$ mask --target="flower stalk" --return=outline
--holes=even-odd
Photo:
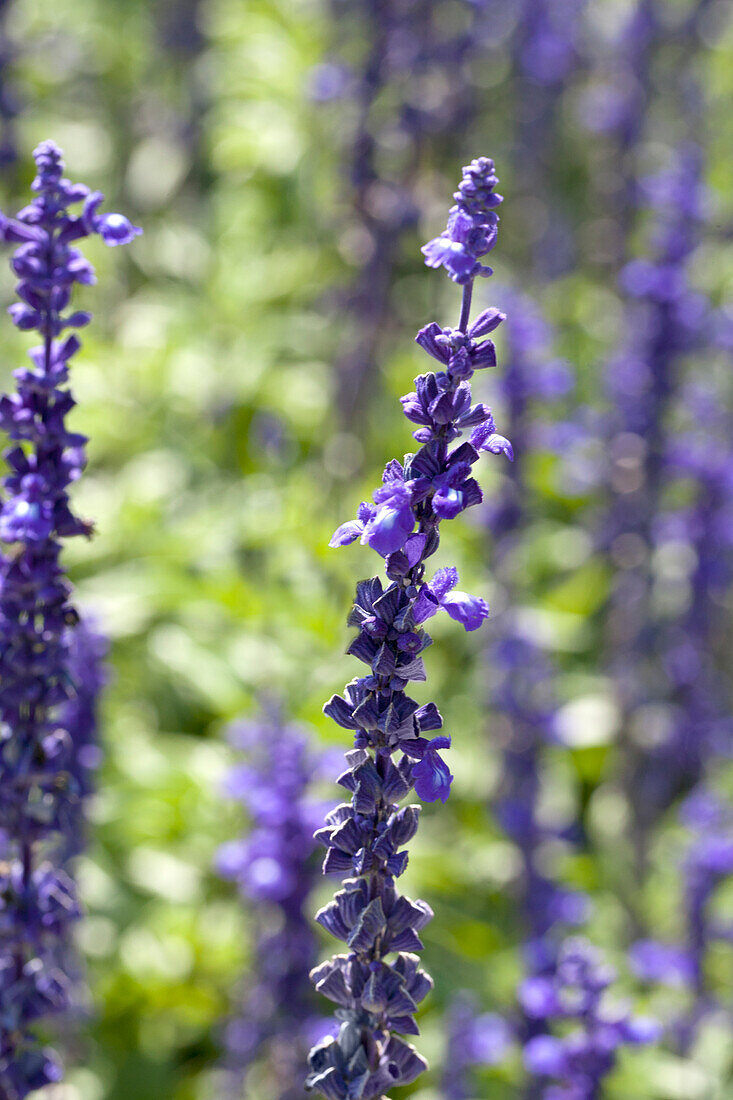
[[[354,748],[346,756],[348,768],[337,780],[353,796],[326,816],[326,825],[317,835],[327,849],[323,872],[346,874],[342,890],[315,918],[350,949],[316,968],[311,975],[318,990],[335,1002],[341,1030],[312,1049],[307,1085],[331,1100],[378,1100],[394,1087],[410,1083],[427,1067],[423,1058],[402,1036],[419,1034],[414,1013],[433,983],[419,965],[420,932],[433,916],[428,904],[399,895],[396,881],[408,865],[407,845],[418,829],[419,806],[399,804],[413,788],[422,801],[446,801],[453,778],[440,752],[451,745],[447,735],[428,736],[442,728],[442,719],[434,702],[421,706],[405,693],[409,682],[427,678],[421,653],[432,643],[423,624],[442,608],[469,631],[478,628],[489,613],[484,600],[456,590],[458,575],[454,567],[442,568],[426,580],[426,560],[438,550],[440,524],[482,500],[482,492],[470,472],[482,451],[511,454],[511,444],[497,433],[489,407],[471,403],[470,379],[475,370],[496,365],[495,349],[488,336],[505,317],[491,308],[468,324],[474,278],[492,273],[481,261],[496,243],[499,205],[493,161],[483,156],[464,169],[445,232],[422,248],[428,266],[444,268],[463,289],[461,315],[455,330],[432,323],[418,333],[417,342],[442,368],[417,377],[415,391],[402,398],[404,414],[415,425],[419,451],[388,463],[372,503],[362,502],[356,520],[340,525],[330,546],[346,546],[359,538],[384,558],[387,586],[378,576],[359,583],[349,624],[359,629],[348,651],[368,666],[367,674],[347,684],[343,697],[335,694],[323,710],[341,726],[354,732]]]
[[[40,1046],[33,1029],[38,1019],[69,1009],[71,984],[65,964],[69,925],[80,916],[74,883],[65,865],[78,843],[80,802],[85,793],[84,764],[76,751],[90,733],[88,719],[75,704],[89,688],[79,680],[78,649],[73,640],[79,620],[60,558],[63,538],[92,534],[92,524],[73,513],[68,490],[84,470],[86,437],[68,429],[65,419],[76,404],[67,386],[70,360],[81,345],[77,337],[63,332],[86,325],[92,316],[84,311],[68,312],[74,283],[93,284],[95,271],[72,242],[97,233],[107,245],[127,244],[140,231],[121,215],[97,213],[104,196],[64,179],[60,149],[46,141],[34,151],[37,175],[31,187],[36,196],[13,220],[0,214],[0,238],[17,246],[12,260],[20,301],[8,309],[17,328],[39,332],[42,342],[29,350],[31,366],[15,370],[16,392],[0,397],[0,425],[13,443],[4,455],[9,471],[3,480],[4,497],[0,513],[0,613],[0,829],[6,839],[0,886],[0,1093],[5,1100],[20,1100],[33,1090],[60,1080],[62,1073],[56,1054]],[[84,202],[81,214],[70,214],[69,205]]]

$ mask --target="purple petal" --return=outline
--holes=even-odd
[[[415,339],[418,344],[429,354],[442,363],[447,363],[450,356],[450,351],[437,342],[436,337],[442,335],[443,331],[436,322],[432,322],[420,330]]]
[[[418,625],[426,621],[438,612],[439,606],[438,602],[427,586],[423,586],[418,595],[413,605],[412,610],[414,621]]]
[[[439,603],[442,603],[445,595],[453,589],[458,582],[459,578],[458,572],[455,567],[444,567],[437,570],[427,587]]]
[[[425,548],[427,540],[427,536],[418,532],[408,538],[404,548],[406,557],[411,568],[418,562]]]
[[[402,549],[414,526],[414,516],[409,505],[396,508],[386,504],[379,507],[364,529],[361,541],[371,546],[379,555],[386,556]]]
[[[334,548],[349,545],[362,535],[365,526],[360,521],[350,521],[341,525],[334,533],[329,542],[329,547]]]
[[[468,632],[478,629],[489,614],[489,607],[483,599],[460,591],[454,591],[446,596],[441,602],[443,607],[454,620],[462,624]]]
[[[438,490],[434,495],[432,501],[433,508],[437,516],[442,519],[453,519],[465,509],[465,503],[463,495],[461,491],[457,489],[447,487]]]
[[[506,319],[506,314],[499,310],[494,308],[489,308],[479,314],[470,326],[468,330],[468,335],[472,338],[476,338],[484,336],[493,331]]]
[[[469,438],[472,446],[477,450],[484,450],[494,454],[504,453],[511,461],[514,456],[512,445],[509,440],[494,431],[493,419],[473,429]]]

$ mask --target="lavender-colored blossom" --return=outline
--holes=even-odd
[[[235,882],[248,909],[253,909],[259,932],[239,1009],[226,1025],[226,1087],[232,1095],[241,1095],[248,1071],[257,1062],[267,1062],[278,1100],[297,1100],[303,1096],[302,1066],[314,1034],[322,1035],[327,1028],[317,1017],[315,999],[308,976],[317,958],[317,943],[307,911],[309,896],[319,876],[313,833],[323,816],[323,806],[308,792],[315,778],[323,772],[329,754],[314,752],[304,731],[284,723],[274,712],[255,722],[237,723],[230,732],[230,743],[244,754],[244,760],[233,767],[226,779],[224,793],[246,806],[252,825],[244,837],[221,846],[217,855],[217,869],[222,876]]]
[[[543,1083],[542,1100],[601,1100],[604,1081],[614,1068],[619,1048],[627,1044],[638,1045],[656,1041],[662,1031],[652,1019],[632,1016],[627,1009],[608,1004],[604,995],[615,979],[614,971],[604,963],[598,951],[586,941],[578,938],[565,941],[554,974],[526,979],[520,991],[520,998],[526,1015],[542,1020],[549,1030],[531,1038],[524,1048],[523,1056],[526,1069]],[[554,1030],[558,1024],[562,1030],[558,1035]]]
[[[425,580],[425,560],[438,550],[441,519],[481,500],[481,491],[469,474],[480,453],[468,440],[451,446],[465,430],[459,422],[471,406],[465,370],[454,376],[448,363],[445,370],[420,377],[416,393],[424,392],[421,449],[387,465],[382,487],[375,495],[375,506],[362,505],[356,525],[384,557],[388,586],[377,577],[359,583],[349,623],[360,630],[348,651],[368,666],[368,675],[350,682],[342,696],[334,696],[323,710],[341,726],[355,732],[354,749],[347,754],[348,768],[338,780],[353,796],[330,813],[317,836],[327,848],[324,871],[346,875],[341,891],[315,918],[349,948],[315,969],[312,976],[318,990],[335,1002],[341,1025],[338,1037],[326,1039],[311,1051],[308,1084],[330,1100],[378,1100],[395,1087],[412,1082],[426,1067],[423,1058],[399,1036],[418,1034],[414,1013],[433,983],[419,967],[420,932],[433,915],[428,904],[398,895],[396,882],[408,863],[405,846],[417,831],[419,806],[398,804],[414,787],[424,800],[446,799],[451,776],[439,753],[450,743],[446,736],[425,737],[443,726],[435,704],[419,705],[404,692],[410,680],[426,679],[421,654],[432,641],[417,621],[442,605],[470,630],[485,613],[484,603],[453,593],[454,571],[441,571],[431,580]],[[494,162],[483,157],[466,167],[451,218],[459,214],[472,223],[475,241],[487,241],[496,230]],[[458,331],[467,336],[472,288],[472,280],[465,282]],[[340,546],[358,536],[357,527],[340,528],[332,543]],[[483,407],[469,422],[474,431],[491,413]],[[382,507],[394,514],[377,519]]]
[[[92,525],[73,512],[67,488],[83,471],[85,436],[67,430],[66,417],[75,404],[67,385],[70,359],[80,346],[79,338],[64,331],[88,323],[90,314],[68,311],[74,283],[94,283],[94,270],[73,242],[98,232],[104,240],[111,220],[95,213],[102,197],[64,178],[60,150],[51,142],[43,142],[34,153],[38,173],[32,185],[34,199],[13,219],[0,214],[0,237],[17,246],[12,260],[20,302],[9,310],[18,329],[39,331],[43,343],[29,350],[31,365],[15,370],[16,392],[0,397],[0,425],[13,443],[4,455],[8,468],[0,514],[0,539],[8,545],[0,560],[0,826],[8,838],[2,895],[3,938],[0,953],[0,1093],[8,1100],[19,1100],[33,1090],[61,1079],[61,1067],[53,1051],[41,1047],[34,1031],[37,1020],[68,1008],[70,983],[63,967],[69,924],[79,916],[73,882],[62,866],[80,843],[79,803],[88,789],[88,745],[94,734],[91,697],[98,686],[96,672],[79,666],[84,640],[77,636],[77,616],[60,560],[62,538],[92,534]],[[118,215],[112,222],[117,237],[140,232]],[[68,207],[83,201],[82,214],[71,214]]]

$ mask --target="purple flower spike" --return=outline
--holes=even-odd
[[[450,737],[442,735],[431,740],[424,749],[422,759],[412,768],[412,777],[416,793],[424,802],[434,802],[439,800],[445,804],[448,800],[450,786],[454,778],[437,750],[443,748],[449,748],[451,743]]]
[[[76,336],[63,335],[66,329],[87,325],[91,316],[85,311],[68,312],[75,284],[90,285],[96,281],[92,267],[73,243],[101,229],[68,208],[81,201],[96,209],[103,197],[65,179],[60,149],[48,140],[35,149],[34,199],[12,220],[0,214],[0,238],[17,246],[12,261],[20,301],[9,312],[19,330],[37,330],[42,342],[28,352],[32,363],[15,371],[16,392],[0,396],[0,427],[13,443],[3,456],[7,465],[0,508],[0,539],[9,549],[0,553],[0,812],[0,834],[5,836],[0,887],[0,970],[0,1096],[17,1100],[63,1077],[56,1055],[42,1048],[34,1030],[37,1020],[67,1011],[71,1003],[70,926],[81,916],[68,863],[84,846],[84,809],[99,751],[96,742],[96,698],[104,679],[100,665],[105,641],[81,627],[60,560],[63,538],[93,533],[91,523],[74,514],[68,488],[83,474],[85,437],[69,430],[65,419],[76,403],[67,387],[70,361],[81,345]],[[105,226],[124,244],[121,219]]]
[[[426,583],[426,561],[439,547],[441,523],[483,500],[481,490],[471,474],[480,450],[460,436],[483,425],[496,432],[491,412],[483,403],[471,404],[470,380],[475,369],[495,365],[494,347],[485,337],[505,318],[496,310],[485,310],[469,328],[472,280],[488,271],[478,261],[496,242],[493,162],[483,157],[466,168],[446,232],[423,249],[429,266],[445,266],[454,281],[464,284],[461,315],[456,329],[431,324],[419,332],[417,341],[442,369],[415,378],[415,390],[401,399],[406,418],[416,425],[420,450],[388,465],[371,504],[362,503],[356,520],[340,525],[329,545],[345,546],[359,539],[385,558],[386,586],[378,576],[359,583],[349,623],[359,630],[348,651],[366,666],[366,672],[329,701],[324,710],[341,727],[354,732],[354,745],[339,783],[351,797],[331,812],[317,835],[327,849],[323,872],[344,875],[343,888],[316,919],[350,949],[313,970],[315,987],[336,1004],[341,1025],[338,1036],[326,1038],[312,1049],[307,1086],[331,1100],[381,1100],[393,1089],[411,1082],[426,1068],[423,1058],[401,1037],[419,1034],[414,1012],[433,984],[418,965],[419,932],[432,915],[426,903],[398,896],[396,882],[408,864],[406,847],[418,828],[419,806],[399,804],[413,788],[423,802],[447,801],[453,778],[439,751],[450,746],[449,736],[424,736],[443,727],[435,704],[420,705],[406,694],[408,683],[426,679],[422,655],[432,641],[421,625],[441,608],[468,630],[475,630],[489,614],[484,600],[455,590],[459,575],[454,567],[442,568]]]
[[[458,574],[455,568],[450,567],[438,570],[432,580],[422,588],[415,602],[414,620],[420,624],[436,613],[439,608],[443,608],[456,621],[461,623],[468,632],[477,629],[489,614],[489,608],[483,599],[458,591],[451,591],[458,582]]]

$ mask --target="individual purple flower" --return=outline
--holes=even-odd
[[[419,967],[420,931],[432,915],[427,904],[397,895],[396,881],[408,865],[406,846],[417,831],[419,806],[398,804],[413,788],[424,801],[447,800],[452,777],[439,751],[451,746],[448,736],[425,737],[443,726],[435,704],[418,705],[405,691],[410,681],[424,681],[426,674],[421,654],[432,642],[420,625],[442,607],[468,630],[477,628],[489,612],[483,600],[455,591],[456,569],[439,569],[431,581],[425,582],[425,562],[438,549],[440,523],[481,500],[481,491],[470,474],[480,452],[467,441],[455,443],[464,432],[492,418],[486,406],[472,406],[465,356],[435,355],[439,336],[449,332],[448,342],[474,353],[468,334],[472,277],[465,280],[458,329],[432,331],[426,350],[447,369],[418,377],[415,392],[402,400],[406,417],[419,425],[420,450],[386,466],[382,487],[374,493],[374,505],[361,504],[357,520],[340,526],[330,545],[343,546],[360,538],[384,557],[388,586],[377,577],[359,583],[349,623],[359,630],[348,651],[367,666],[367,674],[349,683],[342,696],[333,696],[323,710],[341,726],[354,732],[354,749],[347,754],[347,768],[338,781],[352,796],[329,813],[317,836],[327,848],[323,872],[345,874],[344,888],[316,918],[349,948],[312,971],[316,988],[336,1003],[341,1026],[337,1037],[326,1038],[311,1051],[307,1088],[317,1089],[329,1100],[379,1100],[394,1088],[411,1082],[425,1069],[425,1061],[401,1036],[419,1034],[414,1012],[433,983]],[[466,168],[449,225],[464,250],[472,249],[473,262],[493,245],[496,225],[493,162],[483,157]],[[476,335],[485,335],[498,320],[496,312],[486,311]],[[424,329],[417,341],[425,346]]]
[[[308,974],[317,957],[317,946],[306,905],[319,876],[313,832],[324,810],[310,792],[314,780],[323,773],[329,755],[314,751],[305,732],[284,722],[273,709],[258,721],[236,723],[229,732],[232,745],[246,757],[229,771],[223,793],[246,807],[252,824],[243,838],[223,844],[216,855],[217,872],[236,884],[259,932],[253,951],[255,962],[244,980],[239,1007],[228,1022],[224,1031],[226,1088],[233,1096],[240,1095],[250,1069],[257,1063],[266,1064],[277,1100],[294,1100],[302,1094],[302,1064],[315,1028],[320,1039],[327,1027],[318,1017]]]
[[[416,623],[421,624],[431,617],[441,608],[469,631],[477,629],[489,613],[489,608],[483,599],[458,591],[453,591],[458,581],[458,572],[453,566],[437,570],[432,580],[422,586],[415,601],[413,614]]]
[[[17,246],[12,259],[20,302],[9,311],[18,329],[39,331],[42,344],[29,350],[31,365],[15,370],[16,392],[0,396],[0,427],[11,439],[0,514],[0,539],[10,547],[0,557],[0,727],[5,731],[0,745],[0,828],[8,839],[5,853],[0,960],[0,1095],[17,1100],[63,1076],[56,1055],[41,1046],[34,1030],[39,1020],[69,1008],[71,980],[69,961],[70,925],[80,916],[68,862],[83,844],[82,810],[96,756],[94,706],[102,680],[99,646],[81,632],[60,558],[62,538],[92,534],[92,525],[73,513],[68,488],[83,472],[85,437],[68,429],[65,419],[75,404],[67,385],[70,359],[80,346],[77,336],[64,336],[65,329],[83,326],[91,319],[87,312],[68,312],[75,283],[93,284],[95,271],[73,243],[109,226],[70,212],[69,207],[89,199],[89,190],[64,178],[60,150],[48,140],[37,147],[33,200],[13,219],[0,214],[0,238]]]
[[[383,486],[374,492],[374,506],[364,502],[359,506],[357,520],[340,525],[328,544],[332,547],[347,545],[361,536],[361,541],[385,557],[390,554],[403,549],[415,525],[410,487],[406,485],[402,468],[398,463],[390,463],[385,471]]]

